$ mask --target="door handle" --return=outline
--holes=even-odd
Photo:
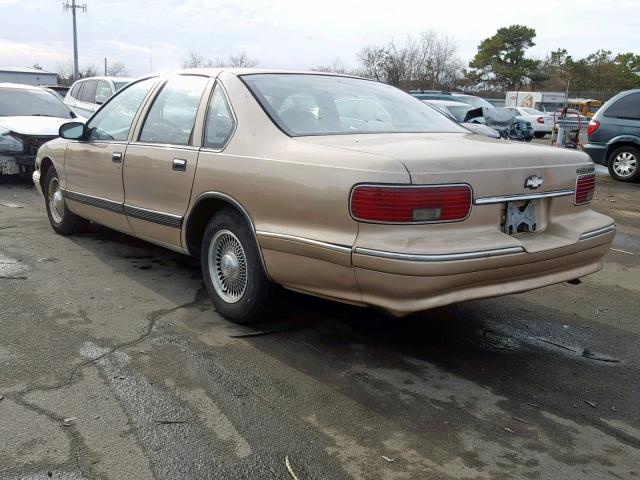
[[[173,160],[173,170],[178,171],[186,171],[187,160],[181,159],[176,158],[174,159]]]
[[[121,163],[122,161],[122,152],[113,152],[112,155],[112,161],[115,163]]]

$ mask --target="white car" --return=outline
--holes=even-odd
[[[81,79],[75,82],[67,93],[64,98],[64,103],[80,115],[88,118],[105,102],[118,91],[133,80],[132,78],[122,77],[93,77]]]
[[[533,108],[517,107],[506,107],[507,110],[511,110],[515,112],[517,118],[527,121],[531,124],[536,138],[542,138],[547,134],[551,134],[554,124],[553,114],[542,112]]]
[[[28,174],[33,171],[35,164],[35,158],[39,147],[46,142],[59,136],[59,126],[72,120],[79,121],[85,121],[65,105],[59,95],[46,88],[26,85],[7,83],[0,83],[0,175]]]

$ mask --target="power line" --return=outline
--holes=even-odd
[[[79,78],[78,55],[77,37],[76,14],[76,10],[79,9],[86,13],[87,9],[86,3],[81,5],[76,4],[76,0],[71,0],[71,3],[67,1],[63,3],[63,10],[65,11],[72,10],[73,33],[74,55],[74,70],[73,75],[75,81]]]

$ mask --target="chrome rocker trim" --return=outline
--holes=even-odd
[[[483,205],[503,203],[517,201],[533,200],[538,199],[567,196],[574,195],[574,189],[568,189],[565,190],[527,194],[522,194],[498,196],[488,197],[476,198],[474,202],[475,205]]]
[[[583,233],[580,237],[580,241],[594,238],[603,235],[616,231],[616,225],[615,223],[608,226],[602,228],[587,232]]]
[[[383,251],[356,247],[354,253],[396,260],[426,262],[454,261],[486,258],[525,252],[523,247],[511,247],[489,250],[469,252],[449,254],[409,254]]]

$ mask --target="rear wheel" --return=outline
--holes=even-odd
[[[636,147],[625,145],[614,150],[609,157],[608,166],[610,175],[616,180],[623,182],[630,182],[640,179],[640,150]]]
[[[534,136],[539,139],[544,138],[546,134],[545,132],[534,132]]]
[[[62,235],[69,235],[80,232],[85,228],[88,223],[85,219],[76,215],[67,208],[57,172],[52,166],[47,172],[44,184],[44,193],[47,212],[50,223],[55,232]]]
[[[244,218],[234,210],[229,209],[219,212],[211,218],[203,236],[201,255],[201,268],[208,293],[217,311],[228,320],[242,324],[250,324],[258,322],[266,318],[270,310],[274,287],[264,272],[255,239]]]

